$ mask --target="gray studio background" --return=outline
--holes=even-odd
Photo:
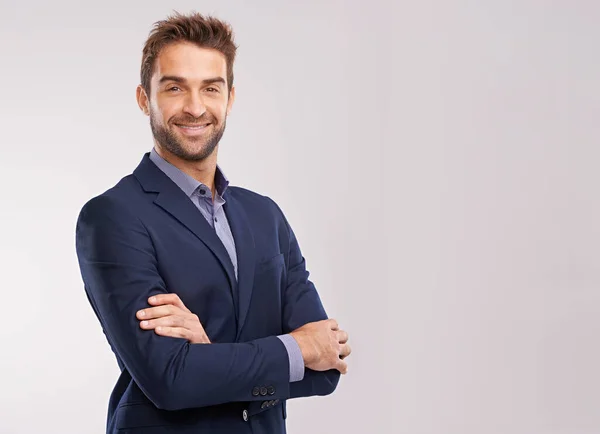
[[[237,97],[220,150],[219,161],[232,183],[269,195],[280,204],[296,231],[310,270],[328,311],[350,333],[353,350],[348,373],[333,396],[290,401],[288,421],[289,433],[502,434],[600,434],[600,292],[599,164],[600,108],[600,4],[595,1],[390,1],[322,1],[126,1],[84,2],[2,1],[0,9],[0,189],[0,253],[2,284],[0,304],[0,434],[99,434],[104,432],[108,398],[118,374],[117,363],[86,300],[75,256],[74,226],[81,205],[131,172],[151,145],[150,127],[134,101],[142,46],[152,24],[174,10],[213,13],[233,24],[240,49],[235,69]]]

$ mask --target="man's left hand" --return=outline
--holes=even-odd
[[[159,335],[186,339],[191,343],[211,343],[197,315],[193,314],[183,303],[177,294],[171,293],[169,294],[159,294],[151,297],[147,300],[153,307],[141,310],[136,313],[136,317],[140,320],[140,327],[145,330],[154,330]]]

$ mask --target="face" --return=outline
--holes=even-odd
[[[230,92],[227,88],[227,68],[225,56],[217,50],[198,47],[190,43],[175,43],[163,48],[156,60],[154,72],[152,76],[150,95],[146,95],[142,87],[138,86],[138,102],[143,111],[149,115],[151,128],[155,140],[161,148],[186,161],[202,161],[213,154],[224,132],[227,118],[231,109],[235,93],[233,87]]]

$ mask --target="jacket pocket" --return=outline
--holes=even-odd
[[[272,269],[281,265],[284,265],[284,257],[283,252],[271,258],[257,264],[255,268],[255,274],[259,274]]]

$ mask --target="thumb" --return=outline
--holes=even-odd
[[[340,359],[338,359],[338,360],[335,367],[340,373],[344,375],[346,374],[348,370],[348,366],[346,362],[344,360]]]

